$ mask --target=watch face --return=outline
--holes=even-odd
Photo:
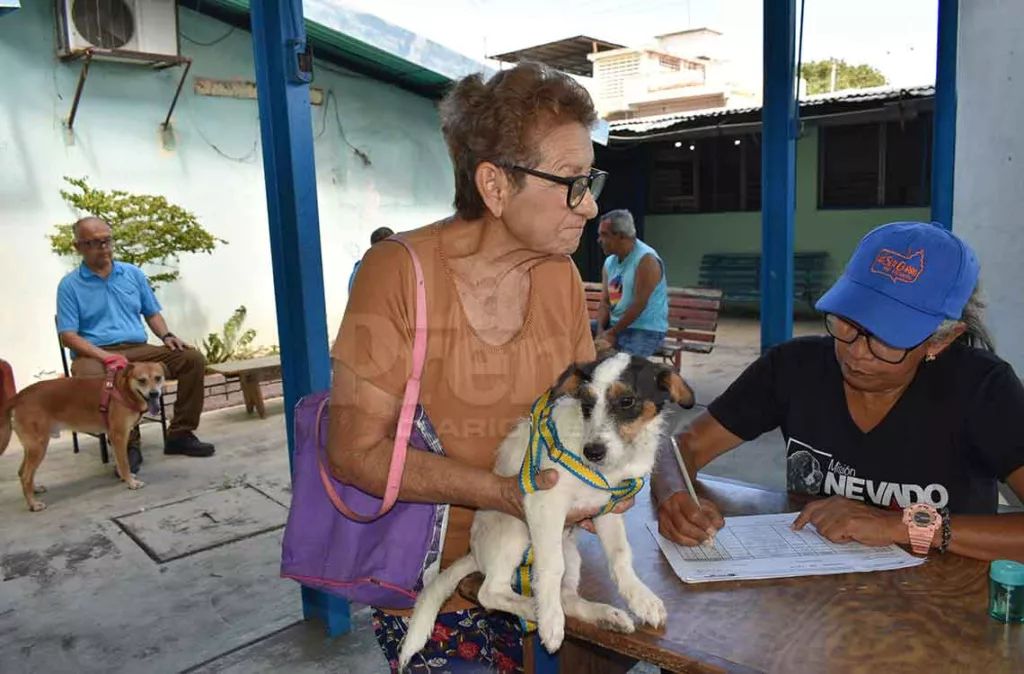
[[[912,515],[913,522],[916,526],[925,527],[931,523],[932,517],[930,513],[926,511],[917,511]]]

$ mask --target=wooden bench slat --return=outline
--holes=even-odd
[[[721,303],[717,300],[710,300],[686,298],[684,299],[678,298],[674,299],[670,298],[668,302],[670,309],[687,309],[700,310],[716,314],[719,312]]]
[[[669,327],[669,333],[673,330],[687,330],[714,333],[717,329],[718,324],[716,320],[704,321],[698,320],[688,319],[684,321],[670,322]]]
[[[222,363],[210,364],[207,367],[209,370],[223,375],[230,376],[266,369],[271,369],[280,368],[281,364],[279,355],[274,355],[245,360],[231,361]]]
[[[671,343],[664,343],[655,353],[656,356],[666,358],[674,358],[678,351],[682,351],[705,354],[709,354],[713,351],[714,343],[690,342],[678,342],[674,341]]]
[[[718,311],[714,309],[708,309],[704,307],[674,306],[670,305],[668,316],[670,323],[679,321],[694,320],[702,322],[708,322],[717,323]],[[595,318],[600,305],[599,303],[588,303],[588,313]]]
[[[714,342],[716,335],[712,333],[683,329],[677,329],[670,327],[666,334],[666,341],[674,340],[681,341],[708,342]]]
[[[722,294],[720,290],[716,288],[690,287],[673,287],[669,286],[668,291],[669,297],[689,297],[707,299],[717,299],[721,298]],[[603,291],[601,282],[584,282],[584,287],[585,291],[588,295],[593,294],[599,297]]]
[[[684,308],[701,309],[714,312],[719,311],[721,303],[719,299],[708,298],[701,296],[693,296],[677,294],[669,294],[668,301],[670,308]],[[599,306],[601,301],[601,292],[587,292],[586,299],[588,306]]]
[[[693,319],[705,321],[709,320],[713,321],[717,320],[719,312],[700,309],[681,307],[670,307],[668,313],[669,322],[676,320],[680,320]]]

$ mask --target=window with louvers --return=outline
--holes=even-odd
[[[649,197],[649,212],[655,214],[759,211],[761,206],[761,165],[760,134],[739,136],[729,136],[679,141],[680,147],[671,142],[660,144],[653,156]]]
[[[930,202],[931,114],[923,114],[913,119],[852,125],[821,127],[819,139],[819,208],[875,208],[882,207],[927,206]]]
[[[649,209],[653,213],[692,213],[697,211],[697,158],[690,152],[681,152],[671,145],[655,150],[651,176]]]
[[[616,56],[600,59],[594,65],[595,77],[598,87],[598,96],[603,101],[615,101],[624,97],[626,81],[638,75],[640,70],[640,55],[636,53],[627,53]]]
[[[820,162],[822,168],[821,207],[865,208],[878,205],[878,192],[880,128],[877,124],[823,127],[820,132],[821,151]]]

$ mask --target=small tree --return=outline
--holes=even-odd
[[[168,270],[148,275],[152,288],[178,279],[180,272],[168,263],[178,260],[181,253],[212,253],[217,244],[228,244],[225,240],[213,236],[200,225],[194,214],[169,202],[162,196],[132,194],[119,190],[105,191],[91,188],[85,179],[64,177],[65,181],[77,190],[61,190],[62,197],[79,211],[101,218],[111,226],[114,243],[114,258],[135,265],[160,265]],[[71,224],[58,224],[56,233],[48,235],[52,250],[59,255],[76,255]]]
[[[834,58],[802,63],[801,73],[807,84],[807,94],[811,95],[846,89],[864,88],[887,85],[888,81],[884,74],[875,67],[865,64],[850,64],[841,59]],[[833,87],[833,72],[835,78]]]

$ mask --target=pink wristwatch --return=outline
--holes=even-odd
[[[935,533],[942,525],[942,516],[933,506],[922,503],[915,503],[903,509],[903,522],[907,527],[912,549],[914,553],[923,555],[929,552]]]

